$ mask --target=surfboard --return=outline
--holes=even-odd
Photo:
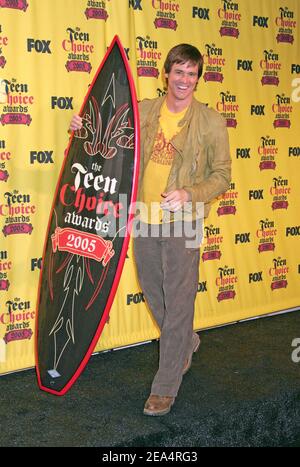
[[[133,217],[133,204],[136,200],[139,162],[139,131],[137,101],[133,80],[127,58],[119,38],[115,36],[90,86],[79,113],[83,119],[83,129],[72,133],[58,181],[50,214],[43,255],[38,294],[35,345],[37,381],[41,390],[57,395],[63,395],[70,389],[85,367],[99,339],[109,314],[119,282],[127,251]]]

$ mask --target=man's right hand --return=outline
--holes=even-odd
[[[82,120],[82,118],[78,115],[73,115],[73,116],[70,123],[69,131],[75,131],[81,129],[83,125]]]

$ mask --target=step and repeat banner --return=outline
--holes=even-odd
[[[232,181],[228,192],[215,201],[205,225],[205,236],[201,251],[200,279],[196,304],[195,329],[201,329],[298,306],[300,302],[300,195],[299,172],[300,148],[300,48],[299,34],[300,5],[298,0],[63,0],[0,0],[0,374],[34,366],[34,337],[37,290],[44,239],[53,195],[69,137],[67,131],[71,116],[79,111],[89,85],[114,35],[119,35],[130,63],[139,99],[161,96],[166,92],[162,69],[167,50],[178,43],[187,42],[197,46],[204,55],[204,71],[196,93],[198,99],[219,111],[226,119],[230,137],[233,171]],[[97,350],[109,349],[157,338],[159,334],[145,303],[136,275],[131,243],[116,298]]]

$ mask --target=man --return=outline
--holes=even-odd
[[[190,369],[193,353],[198,350],[200,342],[199,336],[193,332],[194,304],[197,291],[199,276],[200,245],[199,234],[202,218],[208,215],[211,201],[229,188],[231,164],[229,150],[228,135],[224,119],[214,110],[197,101],[194,97],[194,92],[202,74],[203,58],[197,48],[188,44],[179,44],[171,49],[166,58],[164,69],[167,85],[167,93],[165,97],[142,101],[139,106],[141,134],[141,159],[138,200],[143,202],[139,220],[139,231],[135,230],[134,249],[139,279],[147,302],[160,329],[160,348],[159,367],[152,384],[150,395],[144,407],[144,415],[166,415],[174,404],[183,376]],[[70,129],[75,130],[81,127],[81,117],[73,116]],[[188,241],[194,232],[195,237],[192,248],[188,248]]]

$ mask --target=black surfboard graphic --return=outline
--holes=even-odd
[[[48,226],[38,293],[36,332],[36,364],[38,383],[41,389],[57,395],[64,395],[76,380],[87,363],[105,325],[116,292],[127,251],[133,214],[132,205],[136,199],[139,157],[139,132],[137,103],[134,85],[125,53],[119,39],[115,36],[96,74],[80,111],[83,121],[83,128],[72,135],[57,186]]]

